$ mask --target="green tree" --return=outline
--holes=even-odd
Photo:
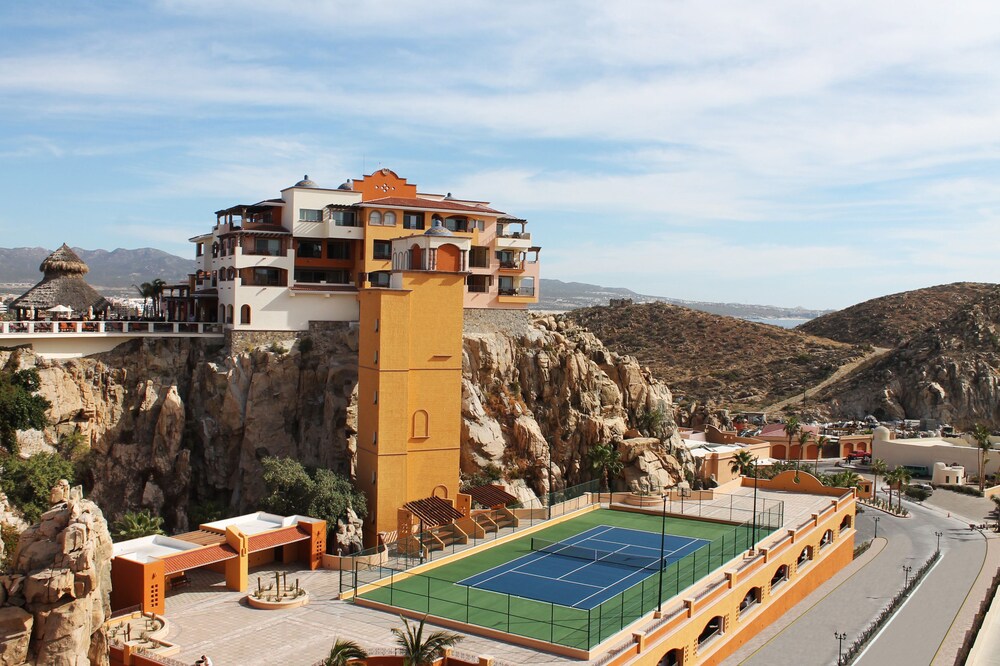
[[[588,453],[591,470],[602,474],[602,485],[604,490],[610,491],[610,478],[615,477],[621,473],[624,467],[620,458],[620,454],[612,443],[602,443],[592,447]]]
[[[12,454],[17,454],[17,430],[41,429],[48,425],[46,411],[50,406],[49,401],[37,394],[40,384],[39,372],[33,368],[28,369],[0,371],[0,444]]]
[[[745,476],[756,475],[756,465],[757,457],[752,454],[749,450],[743,449],[736,453],[729,462],[730,472],[734,474],[739,474]]]
[[[424,637],[424,633],[426,617],[422,618],[419,625],[414,626],[401,616],[404,625],[402,629],[394,627],[391,631],[396,637],[396,643],[402,648],[404,655],[403,666],[427,666],[443,655],[445,649],[453,646],[464,638],[460,635],[438,630],[431,632]]]
[[[985,487],[985,465],[987,453],[991,450],[990,437],[990,430],[984,425],[978,422],[974,428],[972,434],[977,446],[979,456],[978,459],[978,476],[979,490],[983,491]]]
[[[150,287],[150,294],[152,301],[153,315],[158,317],[161,313],[161,299],[166,283],[165,281],[159,278],[155,278],[149,283]]]
[[[829,439],[826,435],[822,435],[818,438],[817,442],[815,466],[815,470],[817,475],[819,474],[818,466],[819,460],[823,451],[824,447],[829,443]]]
[[[653,437],[662,438],[666,421],[666,413],[663,408],[658,408],[649,410],[643,409],[636,413],[635,421],[637,430],[647,437]]]
[[[902,510],[901,501],[901,497],[904,490],[909,484],[912,478],[912,473],[908,468],[901,466],[894,468],[895,481],[898,485],[897,490],[897,507],[900,512]]]
[[[885,475],[888,470],[886,462],[882,459],[876,458],[872,460],[870,468],[874,476],[873,487],[873,498],[877,498],[878,486],[878,479],[880,475]]]
[[[799,468],[804,457],[806,446],[811,437],[811,433],[807,431],[801,431],[798,436],[799,449],[799,453],[796,470]]]
[[[337,639],[333,645],[328,656],[324,661],[324,666],[347,666],[348,663],[354,661],[363,661],[368,658],[367,652],[357,643],[353,641],[341,639]]]
[[[25,460],[15,455],[5,455],[0,458],[0,487],[14,506],[20,509],[27,522],[32,523],[37,522],[42,513],[49,509],[49,500],[52,488],[61,479],[66,479],[72,484],[74,477],[74,465],[56,453],[38,453]]]
[[[265,510],[284,515],[301,514],[325,520],[329,530],[335,529],[337,520],[346,516],[349,507],[362,519],[367,513],[365,496],[354,487],[350,480],[325,468],[306,468],[296,460],[289,458],[267,457],[262,460],[262,477],[268,493],[260,503]]]
[[[132,285],[143,299],[142,313],[141,317],[146,318],[148,315],[148,301],[152,298],[154,289],[152,284],[149,282],[144,282],[140,285]]]
[[[119,540],[128,540],[153,535],[163,535],[163,518],[155,515],[147,508],[140,511],[124,513],[114,524],[112,532],[114,537]]]

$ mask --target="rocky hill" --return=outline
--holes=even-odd
[[[158,277],[169,282],[185,279],[187,275],[195,270],[195,262],[152,248],[125,249],[121,248],[110,251],[101,249],[89,250],[75,247],[71,249],[91,268],[86,281],[97,288],[131,288],[131,284],[139,284]],[[0,284],[33,284],[40,279],[39,264],[54,250],[38,247],[0,248]]]
[[[186,529],[190,512],[207,503],[222,503],[232,513],[253,508],[262,493],[259,458],[268,455],[294,457],[306,465],[324,466],[350,474],[356,449],[357,331],[346,324],[315,329],[306,335],[259,341],[262,346],[227,350],[195,340],[140,340],[129,342],[108,353],[74,360],[45,360],[23,350],[0,353],[0,362],[38,367],[42,383],[41,393],[51,401],[51,425],[44,433],[27,432],[20,437],[23,452],[45,448],[64,434],[79,430],[90,443],[88,493],[112,519],[125,510],[142,506],[159,511],[170,529]],[[499,468],[522,497],[547,490],[550,440],[553,478],[557,488],[593,479],[585,455],[594,444],[629,437],[624,478],[637,486],[654,477],[658,485],[672,485],[691,464],[679,443],[669,411],[670,391],[642,370],[635,359],[609,352],[596,337],[563,320],[548,317],[530,321],[527,314],[499,312],[467,318],[464,351],[462,472],[472,476],[489,466]],[[654,439],[635,437],[642,412],[665,411]]]
[[[840,366],[862,356],[864,352],[858,347],[768,325],[715,315],[664,303],[650,303],[607,307],[594,307],[572,311],[566,316],[592,331],[611,349],[621,354],[634,355],[643,366],[648,366],[654,376],[666,382],[687,401],[712,402],[732,407],[752,408],[769,404],[803,391],[828,377]]]
[[[909,338],[947,319],[961,309],[995,289],[996,285],[980,283],[960,282],[899,293],[872,299],[845,309],[823,315],[796,327],[799,331],[813,335],[853,344],[870,344],[875,346],[893,348]]]
[[[937,325],[921,331],[875,362],[829,387],[816,396],[812,405],[817,411],[836,417],[856,417],[871,413],[883,419],[902,418],[933,418],[963,429],[969,428],[977,422],[989,423],[992,428],[1000,427],[1000,286],[977,285],[975,289],[985,292],[978,299],[958,308]]]

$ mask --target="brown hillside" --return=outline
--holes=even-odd
[[[992,428],[1000,427],[1000,286],[994,285],[984,297],[959,309],[943,321],[918,333],[888,354],[850,376],[822,390],[813,406],[835,418],[872,414],[882,418],[934,419],[965,429],[978,422],[987,423]]]
[[[610,307],[594,307],[570,311],[566,316],[592,331],[610,348],[620,353],[633,355],[659,378],[668,383],[676,396],[733,407],[760,407],[799,393],[828,377],[840,366],[863,355],[861,348],[769,325],[701,312],[664,302]]]
[[[801,325],[795,329],[809,334],[853,344],[870,344],[875,346],[891,348],[935,325],[949,318],[959,310],[982,297],[997,286],[992,284],[960,282],[893,294],[869,300],[853,306],[815,318]]]

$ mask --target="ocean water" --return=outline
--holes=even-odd
[[[748,320],[777,326],[788,329],[791,329],[810,320],[809,318],[747,318]]]

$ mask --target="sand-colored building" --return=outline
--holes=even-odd
[[[872,444],[873,456],[885,461],[890,469],[899,466],[908,467],[919,476],[932,476],[936,463],[943,463],[946,468],[962,467],[969,477],[975,477],[979,472],[979,449],[974,443],[963,437],[895,438],[888,428],[881,426],[874,430],[874,438]],[[996,451],[1000,438],[990,437],[994,452],[987,453],[984,474],[995,475],[1000,473],[1000,452]],[[944,472],[942,467],[942,474],[951,478],[952,472]]]

